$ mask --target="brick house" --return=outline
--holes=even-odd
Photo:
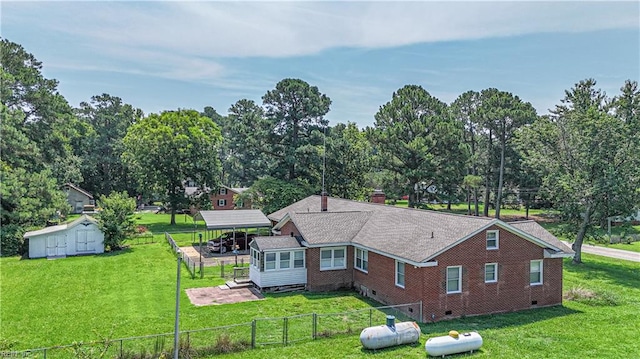
[[[573,256],[573,251],[535,222],[529,221],[507,223],[495,219],[389,206],[379,203],[369,203],[317,196],[311,196],[267,216],[273,223],[277,237],[258,237],[251,244],[250,278],[259,288],[276,288],[286,286],[302,286],[311,291],[323,291],[352,287],[363,295],[389,305],[422,301],[422,318],[414,318],[423,322],[464,316],[513,311],[539,307],[558,305],[562,304],[562,258]],[[418,313],[406,313],[414,317]]]
[[[241,209],[251,209],[251,202],[247,200],[237,206],[233,198],[235,194],[240,194],[249,188],[233,188],[225,186],[221,186],[217,191],[210,192],[210,197],[213,209],[216,210],[230,210],[238,208]]]

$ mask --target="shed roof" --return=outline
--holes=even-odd
[[[43,228],[43,229],[26,232],[23,236],[23,238],[29,238],[41,235],[54,233],[66,230],[74,227],[80,224],[88,225],[92,223],[93,224],[98,224],[97,220],[85,214],[77,219],[71,222],[59,225],[47,227]]]
[[[194,219],[202,218],[204,220],[207,229],[221,229],[244,228],[252,228],[271,227],[271,221],[259,210],[245,210],[239,209],[237,210],[216,210],[200,211],[195,215]]]

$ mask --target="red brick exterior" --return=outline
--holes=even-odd
[[[235,209],[235,204],[234,206],[233,198],[237,193],[230,189],[226,188],[226,194],[222,195],[220,193],[220,188],[216,191],[211,193],[210,198],[212,205],[214,210],[230,210]],[[247,201],[249,203],[243,203],[243,209],[251,208],[251,203]],[[224,199],[226,203],[224,206],[219,206],[219,200]]]
[[[439,320],[464,316],[513,311],[562,304],[562,258],[544,259],[543,248],[527,240],[498,227],[493,227],[488,230],[499,230],[499,248],[494,250],[486,250],[486,232],[481,233],[463,242],[434,258],[439,264],[434,267],[416,267],[405,263],[405,288],[395,285],[395,265],[396,261],[392,258],[370,252],[368,254],[368,274],[354,268],[354,248],[347,245],[346,270],[319,271],[320,248],[307,249],[307,285],[309,290],[318,291],[330,290],[347,287],[352,287],[363,294],[385,304],[401,304],[422,301],[423,318],[415,318],[424,321]],[[446,294],[446,272],[448,266],[462,266],[462,293]],[[543,259],[543,285],[530,285],[529,280],[530,261]],[[498,283],[484,283],[485,263],[498,263]],[[291,232],[293,228],[288,228],[286,232],[283,227],[283,234]]]

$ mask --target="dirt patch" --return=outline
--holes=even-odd
[[[264,299],[263,295],[257,290],[253,288],[239,288],[231,289],[225,285],[202,288],[196,288],[186,289],[186,292],[192,304],[196,306],[216,305],[259,300]]]

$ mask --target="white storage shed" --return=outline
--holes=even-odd
[[[103,253],[104,251],[104,234],[100,230],[95,219],[87,215],[83,215],[75,221],[65,224],[48,227],[39,230],[27,232],[23,236],[28,241],[29,253],[28,251],[29,258],[56,257],[61,257],[77,255]]]

